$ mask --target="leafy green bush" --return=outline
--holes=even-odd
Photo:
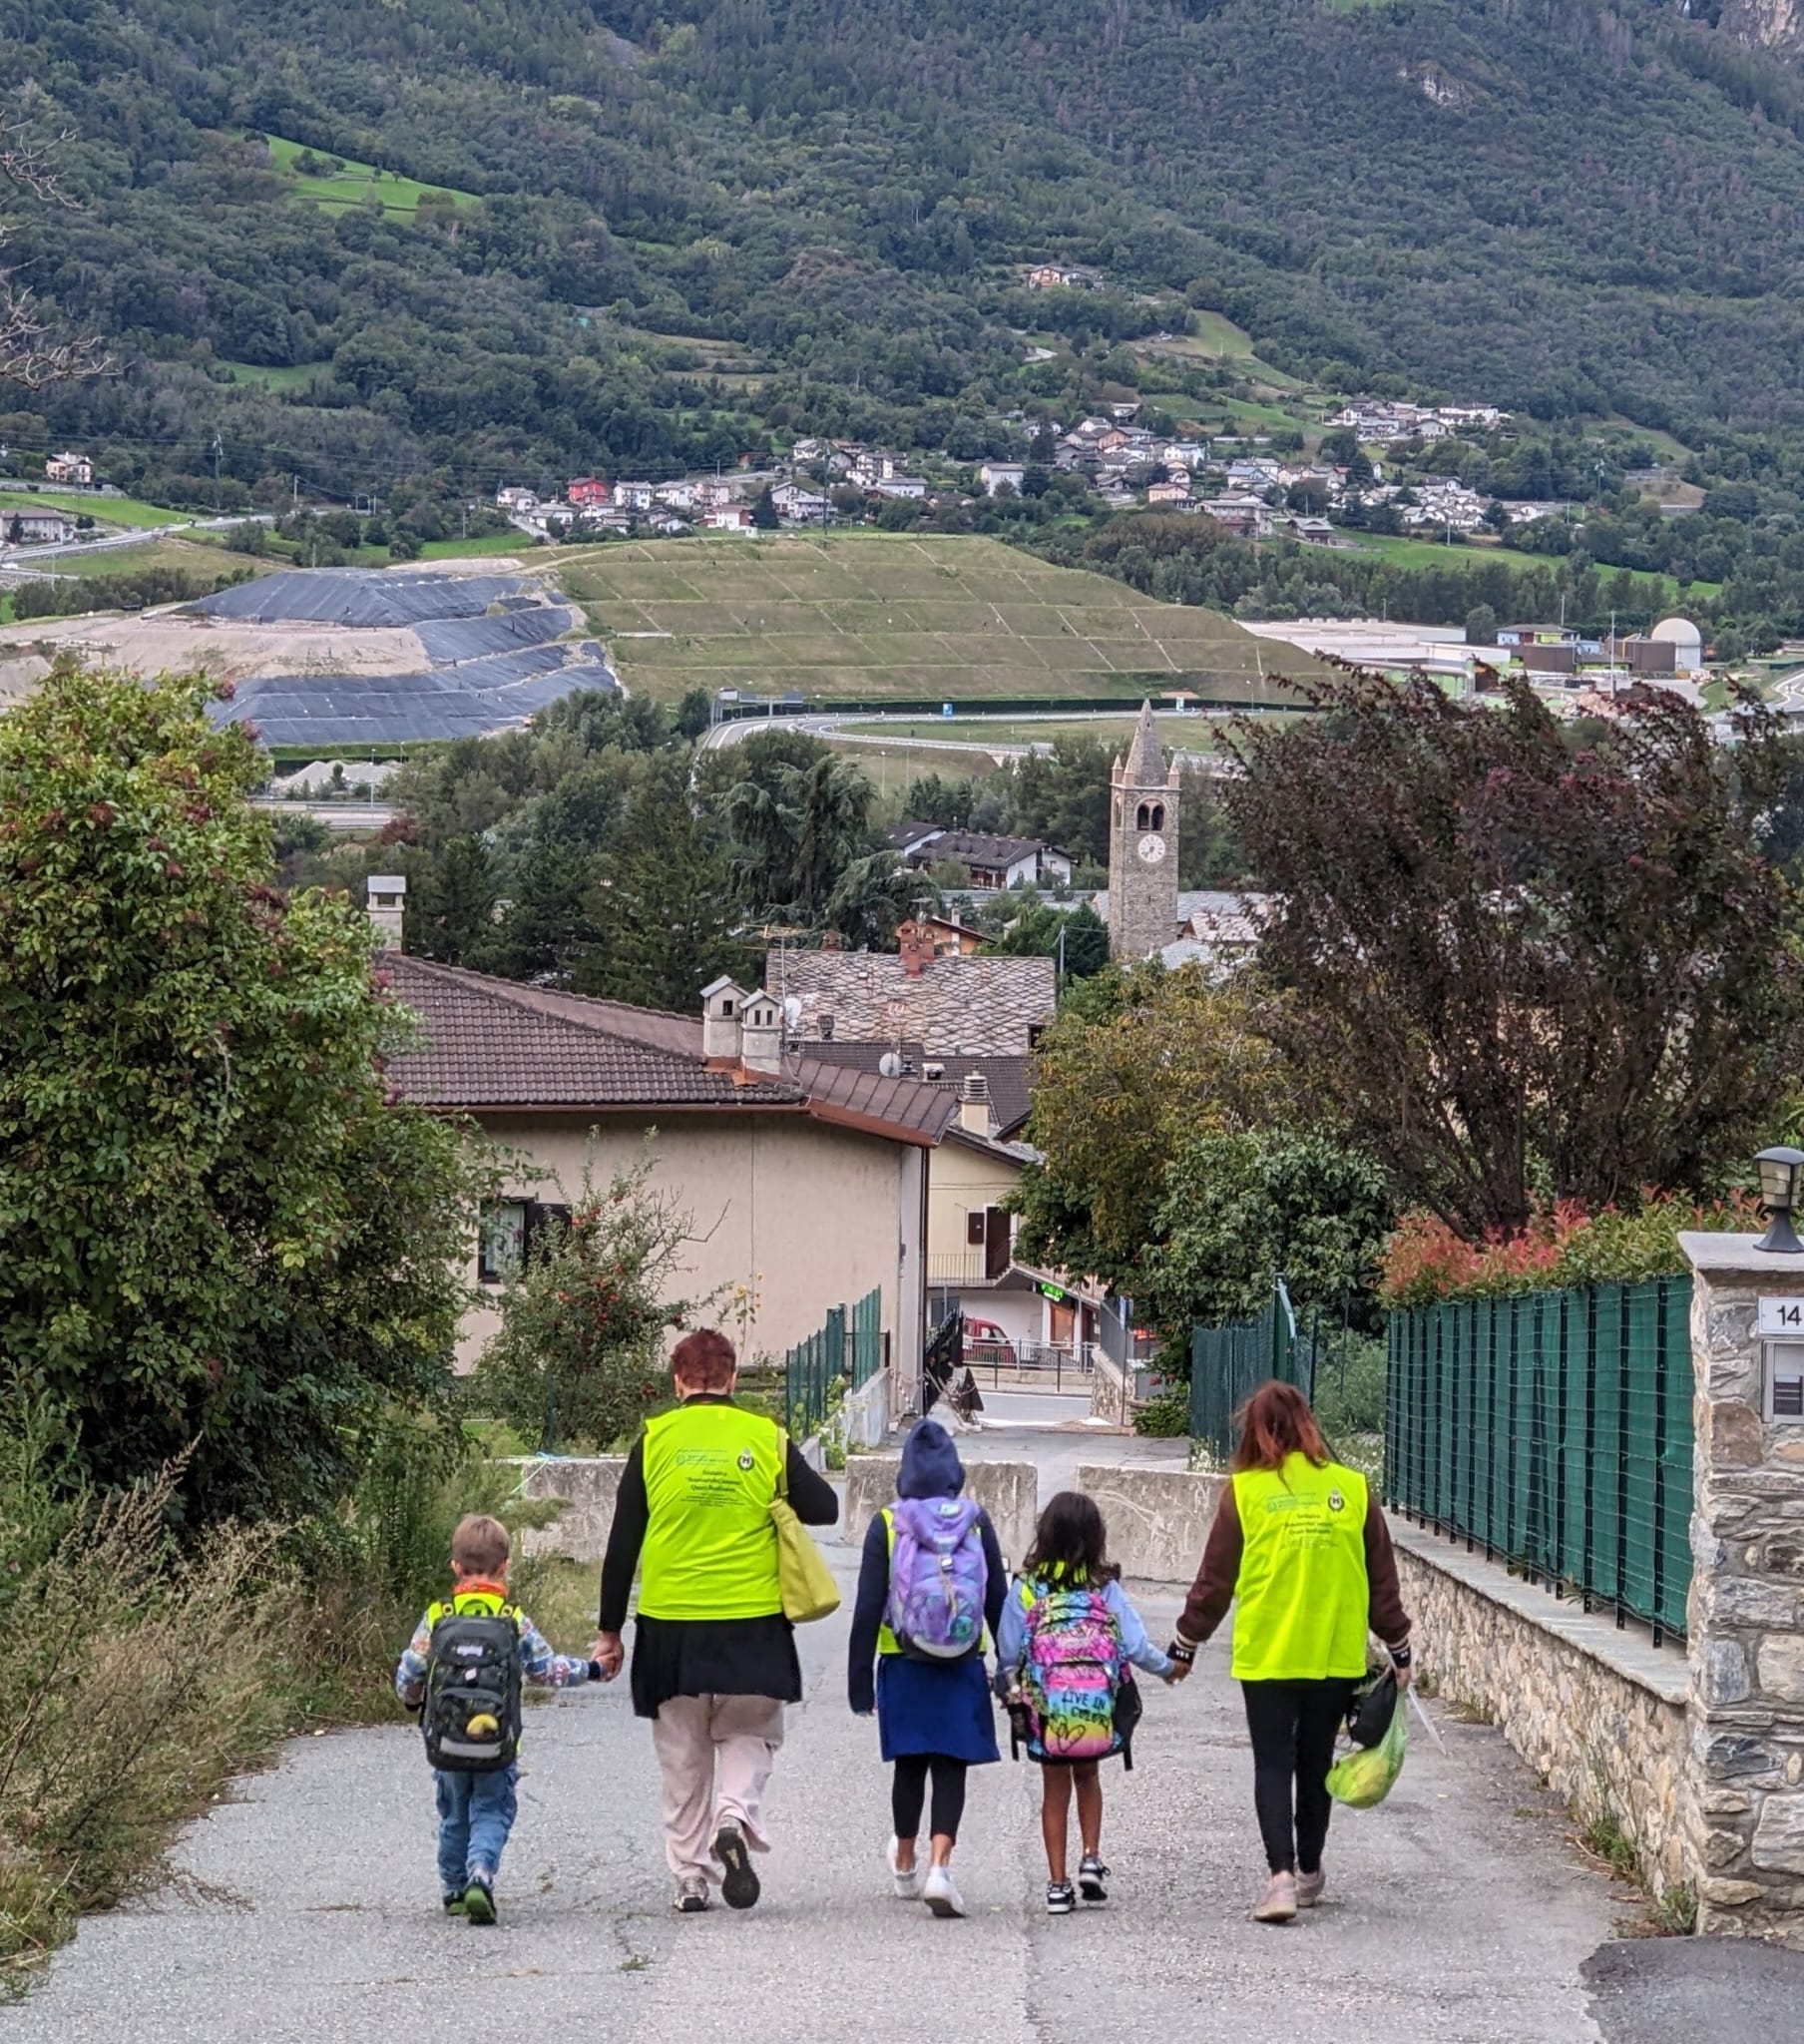
[[[1164,1384],[1133,1413],[1134,1432],[1142,1437],[1173,1438],[1188,1434],[1190,1415],[1190,1388],[1187,1381],[1179,1380]]]
[[[1351,1333],[1343,1339],[1325,1340],[1316,1362],[1313,1407],[1317,1419],[1332,1442],[1345,1435],[1381,1433],[1385,1427],[1388,1354],[1384,1341]]]
[[[542,1230],[529,1251],[525,1268],[508,1285],[501,1298],[502,1326],[478,1364],[475,1389],[494,1415],[549,1448],[563,1441],[601,1450],[636,1436],[646,1416],[670,1395],[670,1379],[661,1354],[666,1328],[681,1326],[712,1300],[670,1296],[668,1289],[691,1238],[692,1218],[672,1196],[650,1190],[651,1155],[633,1169],[617,1173],[599,1190],[588,1167],[567,1224]]]

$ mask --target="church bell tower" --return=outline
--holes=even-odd
[[[1125,963],[1139,962],[1174,941],[1177,935],[1177,874],[1179,778],[1175,765],[1168,768],[1155,730],[1149,703],[1143,703],[1126,762],[1118,759],[1113,769],[1110,853],[1109,918],[1112,958]]]

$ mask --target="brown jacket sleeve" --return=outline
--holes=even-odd
[[[1369,1627],[1389,1647],[1400,1647],[1408,1642],[1412,1624],[1403,1606],[1393,1544],[1376,1494],[1369,1495],[1364,1531],[1364,1546],[1369,1588]]]
[[[1210,1638],[1226,1615],[1234,1595],[1243,1549],[1243,1536],[1238,1516],[1233,1483],[1224,1483],[1198,1572],[1176,1627],[1178,1642],[1194,1647]]]

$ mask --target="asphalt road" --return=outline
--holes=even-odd
[[[1716,1945],[1610,1944],[1613,1921],[1629,1906],[1571,1851],[1560,1814],[1489,1729],[1447,1722],[1445,1757],[1420,1740],[1388,1804],[1336,1819],[1327,1907],[1286,1931],[1255,1927],[1245,1913],[1260,1878],[1243,1723],[1218,1650],[1180,1692],[1153,1687],[1131,1777],[1111,1772],[1105,1845],[1118,1876],[1110,1905],[1061,1920],[1044,1916],[1035,1776],[1008,1762],[977,1775],[957,1865],[972,1916],[944,1923],[886,1893],[887,1794],[872,1728],[844,1708],[844,1614],[803,1634],[808,1700],[794,1713],[773,1787],[765,1900],[750,1914],[678,1918],[670,1909],[649,1738],[621,1688],[560,1696],[531,1715],[519,1822],[502,1876],[502,1926],[484,1933],[439,1914],[429,1785],[414,1733],[403,1727],[300,1741],[190,1833],[179,1859],[204,1890],[90,1919],[39,1990],[0,2014],[0,2044],[337,2044],[440,2030],[523,2039],[582,2032],[644,2044],[838,2044],[872,2035],[892,2044],[1069,2044],[1148,2034],[1262,2044],[1321,2038],[1433,2040],[1433,2044],[1640,2044],[1798,2037],[1801,1962]],[[1175,1615],[1172,1595],[1139,1600],[1156,1631]],[[835,1546],[831,1557],[849,1587],[853,1553]]]

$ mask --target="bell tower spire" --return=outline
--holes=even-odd
[[[1177,937],[1177,860],[1179,817],[1179,773],[1174,764],[1168,766],[1157,735],[1149,702],[1143,702],[1126,761],[1117,760],[1112,773],[1109,914],[1112,958],[1122,962],[1137,962],[1162,949]]]

